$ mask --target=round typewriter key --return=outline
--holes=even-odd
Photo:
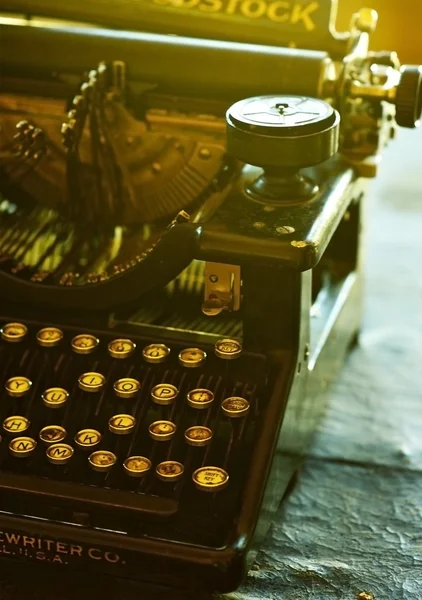
[[[109,429],[112,433],[119,435],[123,435],[130,434],[133,430],[136,424],[136,419],[132,415],[124,414],[119,414],[110,418],[108,423]]]
[[[141,388],[141,385],[139,381],[135,379],[131,378],[122,378],[115,382],[113,387],[116,395],[121,398],[134,398]]]
[[[63,465],[67,463],[72,457],[74,453],[74,449],[70,445],[61,443],[56,443],[49,446],[46,451],[46,456],[50,463],[54,464]]]
[[[219,467],[202,467],[198,469],[193,473],[192,478],[197,488],[202,491],[213,492],[219,491],[226,487],[229,480],[229,476],[227,472]]]
[[[28,393],[31,388],[32,384],[30,380],[25,377],[17,376],[18,377],[13,377],[7,380],[5,387],[8,394],[13,397],[21,397]]]
[[[95,336],[88,334],[81,334],[76,336],[72,339],[71,344],[72,348],[75,353],[84,355],[89,354],[95,351],[99,344],[99,340]]]
[[[33,438],[27,437],[18,437],[11,440],[9,444],[9,449],[12,455],[16,457],[28,457],[33,453],[37,446],[37,442]]]
[[[42,395],[42,398],[44,405],[50,408],[61,408],[66,402],[69,396],[69,394],[65,389],[56,387],[57,388],[50,388],[44,391]]]
[[[162,344],[150,344],[143,349],[142,354],[145,361],[152,364],[158,364],[164,362],[170,353],[170,349],[166,345]]]
[[[116,455],[110,451],[104,450],[94,451],[89,457],[88,460],[93,470],[101,472],[107,472],[113,467],[117,460]]]
[[[28,429],[30,425],[30,421],[26,418],[22,416],[8,416],[3,422],[3,430],[8,434],[18,434],[22,433]]]
[[[217,357],[227,360],[232,360],[237,358],[241,355],[243,350],[242,345],[238,341],[230,339],[222,339],[217,342],[214,349]]]
[[[84,391],[89,392],[96,392],[100,391],[103,387],[105,383],[105,377],[101,374],[94,372],[88,372],[81,375],[78,380],[79,388]]]
[[[39,436],[40,440],[46,444],[55,444],[61,442],[66,438],[67,432],[63,427],[55,425],[50,425],[45,427],[40,431]]]
[[[206,354],[203,350],[196,348],[188,348],[181,351],[178,356],[179,362],[182,366],[190,368],[194,368],[202,366],[206,360]]]
[[[126,459],[123,464],[126,474],[132,477],[137,478],[143,477],[151,468],[151,462],[148,458],[141,456],[133,456]]]
[[[84,449],[91,449],[100,443],[102,437],[101,433],[94,429],[83,429],[77,433],[74,439],[75,443],[80,447]]]
[[[189,445],[198,447],[205,446],[209,444],[212,438],[212,430],[204,426],[193,426],[186,430],[185,435],[185,440]]]
[[[168,405],[172,404],[178,395],[179,391],[176,387],[170,384],[163,383],[157,385],[152,388],[151,393],[151,397],[153,401],[157,404],[162,405]]]
[[[221,405],[222,410],[225,415],[232,418],[237,418],[245,416],[248,413],[250,406],[249,402],[245,399],[240,397],[231,397],[224,400]]]
[[[114,358],[120,359],[124,359],[130,356],[135,350],[136,346],[131,340],[127,339],[115,339],[108,344],[108,351],[110,355]]]
[[[175,461],[170,460],[159,463],[156,468],[156,473],[159,478],[163,481],[168,482],[174,482],[180,479],[184,472],[184,468],[182,464]]]
[[[52,347],[56,346],[60,343],[63,338],[63,333],[60,329],[53,327],[47,327],[38,331],[36,337],[38,344],[44,347]]]
[[[195,389],[190,391],[187,395],[188,404],[192,407],[198,409],[206,409],[211,405],[214,400],[214,394],[210,390],[204,389]]]
[[[154,440],[159,441],[166,441],[171,439],[175,435],[176,431],[176,425],[170,421],[161,420],[152,423],[149,427],[149,431],[150,435]]]
[[[27,334],[28,331],[26,325],[19,323],[12,322],[14,323],[7,323],[4,327],[0,329],[2,340],[9,342],[19,342],[23,340]]]

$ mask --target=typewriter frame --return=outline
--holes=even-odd
[[[208,223],[202,226],[198,240],[197,259],[240,263],[243,274],[244,314],[244,346],[246,351],[265,354],[272,369],[277,369],[278,373],[265,414],[265,418],[242,497],[242,507],[238,521],[225,547],[216,549],[130,536],[82,526],[84,522],[73,525],[26,518],[0,513],[0,527],[5,531],[13,531],[29,540],[48,540],[71,553],[74,548],[82,548],[83,562],[76,560],[74,566],[124,577],[174,586],[215,590],[226,592],[236,589],[250,566],[309,443],[324,409],[325,390],[340,368],[346,352],[359,330],[361,314],[362,282],[360,247],[362,221],[361,212],[365,184],[339,156],[315,169],[314,175],[321,181],[321,191],[314,203],[314,210],[306,215],[301,206],[290,206],[294,234],[276,233],[276,243],[272,243],[256,230],[256,216],[253,209],[248,213],[249,225],[240,219],[245,201],[240,195],[237,201],[222,206]],[[312,292],[312,282],[322,277],[317,267],[323,257],[334,278],[331,286],[318,285]],[[119,331],[111,330],[114,335],[149,335],[155,328],[128,326]],[[30,317],[3,305],[1,310],[2,320],[15,320]],[[19,479],[5,479],[1,475],[0,487],[12,489]],[[274,211],[267,212],[257,203],[254,210],[276,221]],[[255,175],[252,169],[240,178],[239,185]],[[257,233],[247,238],[243,232],[249,227]],[[184,341],[198,339],[198,334],[186,334]],[[262,314],[266,311],[268,327],[262,327]],[[203,346],[214,337],[200,336]],[[157,330],[153,333],[165,342],[167,337]],[[261,260],[249,262],[250,256],[258,256]],[[98,552],[107,559],[97,562]],[[286,215],[286,207],[280,207],[281,214]],[[228,205],[232,215],[225,214]],[[56,319],[51,325],[61,325]],[[277,270],[280,278],[272,276]]]

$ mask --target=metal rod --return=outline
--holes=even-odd
[[[282,48],[172,36],[158,34],[84,27],[49,27],[3,24],[0,28],[0,39],[3,50],[0,54],[0,65],[3,75],[29,78],[62,76],[68,74],[78,75],[95,67],[102,61],[120,60],[126,63],[128,81],[141,81],[164,93],[233,100],[254,95],[285,93],[320,96],[323,77],[327,67],[328,55],[323,52]]]

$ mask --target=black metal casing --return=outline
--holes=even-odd
[[[358,243],[360,232],[361,182],[340,158],[336,157],[316,170],[321,192],[306,208],[301,204],[265,212],[265,206],[253,203],[235,188],[233,195],[197,235],[196,257],[205,260],[235,262],[242,265],[244,281],[244,363],[237,366],[239,373],[250,370],[250,361],[262,364],[258,369],[263,387],[263,410],[255,424],[250,467],[238,489],[233,509],[237,515],[224,540],[218,547],[210,548],[197,536],[189,543],[173,543],[162,538],[158,523],[156,539],[152,528],[148,536],[114,533],[88,527],[61,524],[57,521],[75,519],[75,513],[91,514],[92,508],[77,504],[73,507],[56,499],[57,505],[65,507],[61,519],[54,518],[53,497],[46,498],[44,515],[50,522],[3,514],[0,518],[3,530],[27,536],[30,553],[32,540],[47,539],[65,543],[66,562],[74,567],[163,584],[229,591],[238,586],[271,522],[272,517],[310,439],[324,407],[322,397],[328,381],[334,377],[333,364],[340,368],[345,351],[360,327],[361,278],[358,268]],[[2,306],[2,321],[17,320],[30,323],[63,325],[63,320],[31,311]],[[4,501],[9,498],[19,502],[19,475],[11,477],[3,473],[0,478]],[[331,282],[315,296],[318,276],[316,269],[323,256],[332,274]],[[31,480],[35,496],[41,504],[48,487],[46,482]],[[79,316],[76,331],[99,332],[98,328]],[[280,237],[275,230],[288,222],[296,233]],[[119,528],[122,524],[110,511],[107,529]],[[138,334],[127,325],[122,331],[113,328],[113,336]],[[210,503],[214,510],[225,502],[224,490]],[[81,546],[83,561],[77,552],[72,557],[69,544]],[[177,340],[177,344],[188,345],[189,334]],[[98,553],[107,554],[109,560],[95,561]],[[264,222],[264,227],[257,232],[254,223]],[[51,551],[46,553],[51,561],[58,552]],[[311,318],[312,305],[320,316]],[[243,175],[238,185],[242,188],[245,182]],[[145,516],[139,513],[140,524]],[[4,554],[12,550],[9,544]]]
[[[117,454],[119,465],[108,475],[89,472],[85,455],[77,451],[69,466],[47,465],[41,443],[29,459],[10,457],[5,439],[0,445],[0,558],[28,560],[40,566],[69,569],[180,588],[226,592],[236,589],[247,572],[313,436],[324,410],[328,383],[335,378],[360,328],[362,296],[361,244],[366,182],[339,152],[326,161],[304,162],[303,177],[314,184],[312,195],[306,199],[282,195],[260,200],[247,192],[262,173],[260,168],[231,160],[231,179],[224,180],[224,189],[212,188],[219,200],[203,218],[176,224],[140,265],[109,280],[85,287],[52,286],[49,302],[44,287],[11,268],[7,256],[0,271],[0,325],[18,321],[28,326],[28,337],[15,345],[0,339],[0,419],[23,412],[31,423],[30,434],[35,438],[40,427],[53,421],[40,402],[42,389],[60,385],[71,390],[71,405],[58,416],[71,438],[80,427],[95,426],[104,433],[103,443]],[[303,48],[318,47],[328,51],[301,50],[179,38],[154,33],[163,13],[157,7],[144,15],[150,34],[79,27],[0,25],[1,42],[17,50],[0,62],[6,89],[25,96],[27,85],[33,95],[67,98],[83,72],[105,58],[127,60],[132,84],[147,101],[141,112],[143,117],[159,95],[161,104],[195,107],[196,114],[216,100],[224,109],[215,117],[220,119],[231,103],[249,95],[287,93],[321,98],[329,55],[344,55],[345,40],[331,36],[331,1],[318,14],[318,31],[312,39],[299,35]],[[152,326],[132,319],[132,314],[193,261],[241,267],[241,308],[236,318],[241,325],[242,356],[228,365],[214,355],[214,343],[222,336],[186,326]],[[187,448],[181,432],[169,446],[169,454],[148,439],[147,427],[154,419],[172,417],[180,431],[201,421],[185,403],[187,391],[206,385],[215,392],[215,402],[203,422],[212,423],[214,437],[209,450]],[[171,455],[185,464],[185,478],[174,484],[157,482],[152,472],[138,484],[124,477],[122,461],[133,448],[151,457],[153,464]],[[139,349],[127,362],[113,360],[107,353],[107,342],[119,337],[132,339],[140,347],[153,342],[167,344],[172,350],[165,365],[144,365]],[[205,460],[228,469],[230,478],[228,487],[212,494],[194,489],[191,472]],[[107,418],[118,411],[133,411],[139,425],[133,442],[114,439],[107,430]],[[170,380],[181,389],[172,413],[150,404],[150,392],[155,383]],[[219,404],[226,396],[238,394],[248,398],[252,407],[247,417],[234,424],[222,415]],[[113,380],[131,375],[143,382],[136,404],[118,403],[112,392]],[[93,401],[76,386],[81,372],[101,371],[107,379],[104,391]],[[70,339],[81,332],[99,337],[100,345],[96,355],[76,356],[71,352]],[[181,367],[176,357],[183,348],[196,346],[207,352],[207,363],[195,370]],[[4,390],[6,380],[16,374],[29,377],[33,387],[25,399],[11,399]],[[36,342],[36,330],[49,326],[60,327],[65,337],[58,348],[41,348]],[[55,15],[56,6],[47,1],[37,2],[39,13]],[[246,38],[238,26],[238,41],[262,42],[263,30]],[[195,28],[179,18],[177,34],[192,35]],[[321,144],[321,158],[339,142],[327,134],[328,142]],[[138,295],[134,306],[119,307],[120,299]],[[338,114],[334,110],[330,125],[338,125]],[[109,24],[110,19],[104,11],[104,18],[92,21]],[[196,304],[192,319],[201,313],[201,304]],[[23,47],[22,40],[34,49],[29,55]],[[8,2],[9,10],[26,3]],[[181,306],[171,307],[177,317]],[[193,52],[199,60],[188,61]],[[181,91],[190,99],[176,97]],[[61,48],[58,56],[50,49]]]

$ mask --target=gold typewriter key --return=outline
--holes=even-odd
[[[244,416],[248,413],[250,406],[249,402],[245,399],[240,397],[231,397],[224,400],[221,405],[222,410],[225,415],[232,418],[239,418]]]
[[[66,402],[69,396],[69,394],[65,389],[61,388],[49,388],[42,393],[42,398],[44,405],[50,408],[61,408]]]
[[[142,354],[145,361],[152,364],[158,364],[164,362],[170,353],[170,349],[166,345],[162,344],[150,344],[143,349]]]
[[[132,415],[124,414],[119,414],[110,418],[109,423],[109,430],[113,433],[119,435],[126,435],[131,433],[135,427],[136,423],[136,419]]]
[[[100,443],[102,437],[101,433],[96,430],[92,429],[83,429],[77,433],[74,439],[75,443],[80,447],[84,449],[91,449]]]
[[[179,392],[177,388],[170,384],[163,383],[157,385],[152,388],[151,393],[152,400],[157,404],[162,405],[168,405],[172,404],[177,397]]]
[[[229,476],[227,472],[219,467],[202,467],[198,469],[193,473],[192,478],[197,488],[202,491],[213,492],[219,491],[225,488],[229,480]]]
[[[95,351],[99,344],[99,340],[95,336],[88,334],[81,334],[76,336],[72,339],[71,344],[72,348],[75,353],[84,355],[89,354]]]
[[[126,473],[130,476],[135,478],[139,478],[144,476],[151,468],[151,462],[148,458],[141,456],[133,456],[126,459],[123,465]]]
[[[21,397],[28,393],[31,388],[32,384],[30,380],[25,377],[17,376],[18,377],[13,377],[7,380],[5,387],[8,394],[13,397]]]
[[[3,430],[8,434],[19,434],[29,429],[30,425],[30,421],[26,418],[22,416],[8,416],[3,422]]]
[[[131,378],[122,378],[115,382],[113,387],[116,395],[121,398],[134,398],[141,388],[141,385],[139,381],[135,379]]]
[[[161,420],[152,423],[149,427],[149,431],[150,435],[154,440],[159,441],[166,441],[171,439],[175,435],[176,431],[176,425],[170,421]]]
[[[47,458],[50,463],[54,464],[63,465],[69,462],[72,457],[74,453],[74,449],[70,445],[61,443],[56,443],[48,447],[46,451]]]
[[[39,437],[42,442],[46,444],[56,444],[63,441],[66,437],[67,433],[63,427],[55,425],[50,425],[43,428],[39,433]]]
[[[209,407],[213,403],[214,399],[214,394],[210,390],[204,389],[195,389],[190,391],[187,395],[188,404],[194,408],[201,409],[205,409]]]
[[[35,450],[37,446],[37,442],[33,438],[27,437],[17,437],[10,441],[9,445],[9,449],[12,455],[19,458],[24,457],[30,456]]]
[[[130,356],[135,350],[136,346],[131,340],[127,339],[115,339],[108,344],[108,351],[110,355],[114,358],[120,359],[124,359]]]
[[[110,451],[104,450],[94,451],[89,457],[88,460],[92,469],[96,471],[103,472],[107,472],[113,467],[117,460],[116,455]]]
[[[36,338],[39,345],[46,347],[52,347],[56,346],[60,343],[63,338],[63,333],[60,329],[53,327],[47,327],[38,331]]]
[[[227,360],[232,360],[238,358],[242,353],[242,345],[238,341],[230,339],[222,339],[217,342],[214,349],[217,357]]]
[[[209,444],[212,438],[212,430],[204,426],[194,426],[187,429],[185,433],[185,437],[186,441],[189,445],[198,447],[205,446]]]
[[[170,460],[160,463],[156,468],[156,473],[159,478],[163,481],[168,482],[174,482],[180,479],[184,472],[184,468],[182,464],[175,461]]]
[[[207,355],[203,350],[196,348],[188,348],[181,351],[178,356],[180,364],[185,367],[192,368],[200,367],[205,363]]]
[[[84,391],[89,392],[96,392],[100,391],[103,387],[105,383],[105,377],[101,374],[94,372],[88,372],[81,375],[78,380],[79,388]]]
[[[28,331],[26,326],[20,323],[16,323],[7,323],[4,327],[0,329],[2,340],[9,342],[19,342],[23,340],[27,334]]]

